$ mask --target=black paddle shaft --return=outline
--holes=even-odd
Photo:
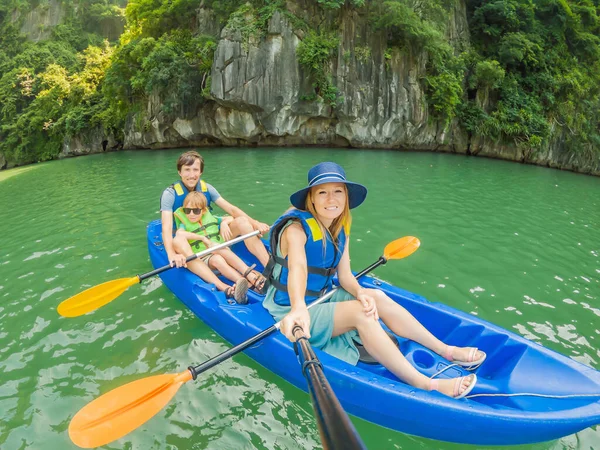
[[[354,426],[345,412],[326,378],[321,364],[304,334],[301,327],[296,326],[293,331],[297,344],[296,349],[300,347],[302,370],[307,382],[324,450],[362,450],[366,448]]]
[[[257,334],[251,338],[229,349],[197,366],[189,366],[188,369],[191,373],[194,380],[196,379],[199,374],[219,364],[256,343],[280,328],[278,323]],[[355,276],[357,279],[373,270],[377,267],[386,263],[387,259],[381,256],[377,261],[360,272]],[[309,308],[313,305],[317,304],[323,297],[309,304]],[[324,297],[330,298],[332,291]]]

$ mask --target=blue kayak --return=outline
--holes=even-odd
[[[569,435],[600,423],[600,372],[495,325],[439,303],[432,303],[417,295],[366,275],[360,281],[362,286],[381,289],[391,298],[409,311],[437,337],[450,345],[478,347],[487,353],[487,359],[477,371],[478,383],[466,399],[454,400],[435,391],[429,392],[414,388],[400,381],[381,365],[362,362],[352,366],[319,350],[315,350],[323,365],[326,377],[346,411],[370,422],[406,433],[444,441],[485,445],[504,445],[542,442]],[[239,305],[230,301],[211,284],[204,283],[199,277],[184,269],[173,269],[160,274],[165,285],[204,322],[233,345],[239,344],[274,324],[274,320],[261,304],[263,297],[250,291],[248,305]],[[291,343],[278,331],[245,351],[248,356],[302,390],[307,391],[307,386]],[[408,360],[422,373],[429,376],[450,365],[448,361],[415,342],[397,337],[399,347]],[[147,235],[150,258],[155,268],[167,265],[167,257],[162,243],[160,220],[149,223]],[[256,262],[241,242],[232,248],[247,263]],[[451,367],[439,376],[449,378],[471,373],[461,368]]]

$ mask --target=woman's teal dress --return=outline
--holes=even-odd
[[[359,353],[354,343],[355,338],[360,343],[357,331],[351,331],[335,337],[332,337],[334,323],[334,310],[337,302],[354,300],[353,296],[343,289],[339,288],[331,299],[321,304],[315,306],[309,309],[310,319],[310,331],[311,337],[309,341],[313,346],[353,365],[357,364],[359,357]],[[286,306],[280,305],[274,302],[276,290],[274,286],[270,286],[266,294],[263,305],[277,321],[281,321],[291,308],[290,306]],[[278,280],[281,272],[281,266],[276,264],[274,269],[273,276]],[[278,242],[277,251],[277,255],[282,257],[280,246]],[[281,232],[288,226],[288,223]]]

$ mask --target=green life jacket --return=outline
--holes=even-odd
[[[212,241],[216,243],[222,243],[224,239],[220,236],[219,221],[208,211],[203,214],[199,223],[194,223],[190,222],[187,216],[183,211],[183,207],[179,207],[174,213],[177,230],[183,224],[186,231],[202,235],[207,237]],[[190,241],[190,245],[196,252],[204,250],[208,247],[200,240]]]

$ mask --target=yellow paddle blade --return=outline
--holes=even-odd
[[[86,405],[74,416],[69,425],[68,432],[73,443],[82,448],[91,448],[101,446],[115,441],[143,424],[161,410],[171,399],[184,383],[192,379],[191,371],[187,370],[178,374],[170,374],[158,375],[134,381],[110,391]]]
[[[133,285],[139,283],[139,278],[136,276],[129,278],[123,278],[106,282],[88,289],[60,303],[57,310],[60,315],[67,317],[76,317],[85,314],[98,308],[108,303],[116,298],[128,288]]]
[[[419,248],[420,244],[420,240],[418,238],[411,236],[405,236],[390,243],[385,247],[384,252],[384,257],[386,260],[393,259],[400,259],[408,256],[415,252]]]

